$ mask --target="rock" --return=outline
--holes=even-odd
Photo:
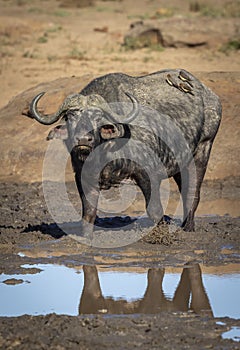
[[[160,30],[159,29],[147,24],[144,24],[143,21],[138,21],[133,23],[132,23],[129,30],[125,36],[124,37],[124,45],[126,48],[133,49],[137,49],[145,47],[149,47],[159,45],[163,46],[163,38]]]
[[[10,278],[12,279],[7,279],[2,282],[6,284],[8,285],[12,285],[21,284],[24,282],[22,279]]]
[[[184,31],[180,29],[177,34],[171,30],[170,24],[166,25],[162,23],[164,30],[158,28],[148,24],[146,24],[142,21],[138,21],[131,24],[129,30],[124,38],[124,47],[131,49],[138,49],[146,47],[153,47],[157,45],[164,47],[172,47],[176,48],[187,47],[193,47],[205,45],[207,44],[206,38],[204,35],[197,33],[193,33],[192,32],[190,36],[188,31]]]
[[[106,26],[104,26],[100,28],[98,27],[94,28],[95,33],[96,32],[107,33],[108,31],[108,27]]]
[[[82,8],[91,6],[95,5],[95,1],[93,0],[62,0],[60,6],[61,7],[68,8],[73,7]]]

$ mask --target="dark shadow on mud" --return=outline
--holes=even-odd
[[[115,229],[124,227],[136,221],[138,219],[136,218],[132,218],[128,216],[118,216],[114,217],[107,217],[101,218],[97,217],[95,224],[98,228],[111,228]],[[51,236],[56,239],[58,239],[64,236],[66,236],[66,233],[55,223],[40,223],[42,224],[34,225],[28,224],[28,226],[21,232],[24,233],[35,232],[37,231],[42,233],[43,234],[47,234]],[[71,225],[80,224],[76,222],[72,222],[70,223],[61,223],[61,225],[66,226],[69,224]]]
[[[105,217],[103,218],[97,217],[95,223],[96,226],[102,228],[122,228],[137,221],[140,217],[120,216],[115,216],[113,217]],[[162,218],[162,222],[167,223],[165,224],[170,224],[173,222],[172,218],[167,215],[164,215]],[[177,222],[180,227],[181,223],[181,222],[177,221]],[[151,222],[152,222],[152,220],[148,218]]]
[[[58,239],[66,235],[62,229],[55,223],[49,223],[51,224],[46,223],[42,223],[37,225],[32,225],[28,224],[28,226],[20,233],[26,233],[35,232],[37,231],[43,233],[41,234],[46,234],[51,236],[56,239]]]
[[[129,216],[116,216],[114,217],[105,217],[103,218],[97,217],[95,223],[96,226],[102,228],[121,228],[130,224],[136,221],[139,218],[132,218]]]

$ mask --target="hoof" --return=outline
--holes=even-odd
[[[184,231],[189,232],[195,232],[195,227],[194,223],[185,223],[187,224],[183,224],[182,227]]]

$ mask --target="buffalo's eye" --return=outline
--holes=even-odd
[[[65,114],[64,118],[66,121],[70,121],[71,122],[76,120],[78,116],[77,113],[77,111],[73,111],[75,110],[67,112],[67,114]]]

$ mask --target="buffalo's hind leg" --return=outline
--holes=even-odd
[[[194,231],[194,216],[200,200],[200,192],[203,179],[206,171],[210,153],[212,145],[212,140],[208,140],[200,144],[199,145],[196,152],[194,157],[188,166],[175,175],[174,178],[177,184],[182,197],[183,205],[183,222],[182,226],[185,231]]]

